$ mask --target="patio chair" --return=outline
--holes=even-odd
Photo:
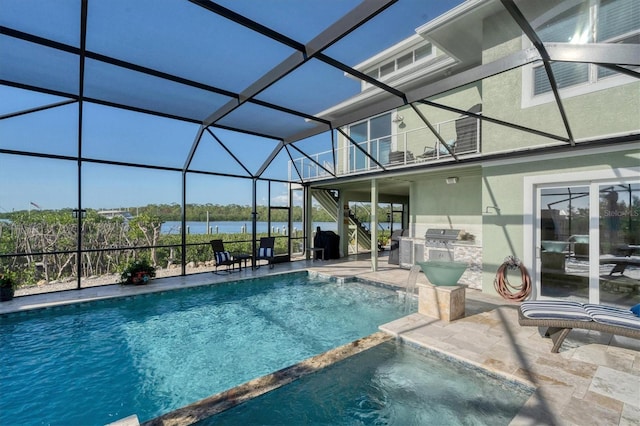
[[[630,310],[610,306],[593,304],[583,304],[579,302],[545,300],[541,301],[527,301],[522,303],[518,311],[519,316],[518,321],[521,326],[527,326],[546,327],[544,337],[550,337],[553,342],[552,353],[557,353],[564,340],[572,329],[578,329],[593,330],[612,334],[640,339],[640,317]]]
[[[273,262],[275,254],[274,246],[275,244],[275,237],[261,237],[259,247],[255,257],[256,263],[255,261],[256,268],[259,268],[258,260],[267,260],[270,269],[274,267],[274,262]]]
[[[222,266],[226,266],[225,272],[230,273],[234,270],[237,263],[240,268],[240,260],[233,257],[229,252],[224,249],[224,245],[222,240],[211,240],[210,243],[214,253],[215,270],[214,273],[218,274],[218,268]]]
[[[439,149],[439,155],[442,156],[450,155],[451,152],[455,152],[456,148],[456,140],[451,140],[445,144],[450,148],[448,150],[443,143],[438,142],[436,145]],[[415,158],[420,161],[436,158],[436,147],[425,146],[423,153],[419,155]]]
[[[478,119],[474,116],[463,116],[455,121],[456,137],[456,142],[455,153],[477,152],[478,136]],[[482,104],[476,104],[468,110],[468,112],[478,114],[482,113]]]
[[[389,154],[389,164],[394,164],[402,163],[402,164],[414,161],[414,154],[410,151],[406,151],[406,153],[403,151],[390,151]]]

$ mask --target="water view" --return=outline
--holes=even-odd
[[[187,232],[191,234],[207,234],[207,227],[208,225],[210,234],[235,233],[252,233],[252,225],[251,221],[212,221],[208,222],[202,221],[187,221]],[[162,234],[180,234],[181,230],[181,221],[167,221],[162,224],[161,231]],[[287,234],[287,222],[271,222],[271,234]],[[314,231],[319,225],[323,231],[337,231],[337,224],[334,222],[313,222],[313,227]],[[265,233],[269,230],[269,226],[268,222],[257,222],[256,233]],[[301,233],[303,230],[303,226],[302,222],[293,222],[293,230]],[[381,228],[386,230],[390,229],[390,223],[380,223]],[[396,222],[394,229],[399,226]]]

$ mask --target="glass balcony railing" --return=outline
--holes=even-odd
[[[479,119],[471,116],[436,123],[434,126],[442,141],[426,126],[401,132],[391,135],[354,144],[342,138],[335,151],[327,151],[297,158],[289,162],[289,179],[297,179],[299,173],[303,180],[313,180],[327,178],[333,176],[344,176],[397,167],[422,164],[452,157],[451,153],[458,155],[472,154],[480,152],[481,127]]]

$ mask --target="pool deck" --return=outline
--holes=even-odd
[[[513,421],[511,425],[640,425],[640,340],[631,339],[588,330],[572,330],[557,354],[550,353],[552,342],[541,337],[536,327],[521,327],[517,321],[517,304],[474,290],[466,289],[466,317],[449,323],[416,313],[387,324],[381,325],[380,329],[407,342],[438,351],[502,375],[533,385],[537,390]],[[377,272],[371,272],[371,263],[367,255],[336,261],[303,261],[276,265],[274,269],[262,268],[255,270],[248,268],[239,273],[220,275],[208,273],[179,277],[156,279],[148,286],[128,286],[112,285],[52,293],[18,297],[11,301],[0,303],[0,313],[16,312],[84,301],[162,291],[297,270],[312,270],[324,275],[347,278],[354,277],[400,287],[406,287],[409,271],[387,263],[384,258],[380,258]]]

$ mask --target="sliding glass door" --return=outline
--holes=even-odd
[[[576,241],[589,241],[589,225],[590,209],[589,186],[558,186],[540,189],[540,204],[539,215],[540,233],[539,250],[541,295],[547,297],[560,298],[587,302],[589,298],[589,260],[588,249],[584,250],[583,246],[579,245],[579,252],[575,251]]]
[[[599,295],[600,303],[630,306],[640,302],[640,183],[598,184],[599,219],[597,223],[599,234],[598,257]]]
[[[539,295],[543,298],[554,298],[629,307],[640,302],[640,182],[620,180],[569,185],[546,184],[537,188],[537,227],[536,234],[537,268],[537,281],[539,285]]]

